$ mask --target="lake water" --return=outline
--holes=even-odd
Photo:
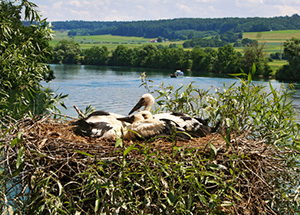
[[[214,74],[207,74],[188,72],[185,77],[179,78],[170,78],[170,73],[175,71],[151,69],[135,68],[113,67],[107,67],[80,65],[50,65],[54,71],[56,78],[49,83],[44,83],[44,86],[48,86],[54,91],[58,93],[69,94],[68,98],[65,100],[65,104],[68,108],[68,110],[61,109],[62,113],[71,116],[76,117],[77,113],[73,107],[74,104],[80,109],[84,110],[86,106],[90,105],[97,110],[102,110],[127,115],[128,113],[139,99],[141,95],[148,91],[143,87],[139,87],[142,83],[140,78],[141,73],[146,72],[147,79],[155,82],[150,85],[158,85],[162,82],[167,86],[174,85],[175,89],[181,86],[182,84],[187,85],[192,81],[194,86],[206,90],[212,88],[218,88],[222,87],[224,83],[230,84],[239,81],[235,78],[222,76]],[[293,97],[293,105],[300,113],[300,85],[295,84],[297,90]],[[279,88],[282,83],[275,80],[256,80],[255,83],[257,83],[268,86],[270,81],[274,88]]]

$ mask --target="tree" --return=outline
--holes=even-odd
[[[245,38],[241,40],[241,44],[244,46],[249,45],[247,44],[258,43],[256,42],[258,41],[247,38]]]
[[[39,83],[42,80],[48,81],[54,78],[53,72],[47,64],[51,59],[52,55],[49,43],[52,37],[52,31],[49,27],[46,21],[41,19],[36,9],[36,5],[26,0],[20,1],[0,1],[0,78],[0,117],[7,115],[17,118],[21,118],[25,114],[37,114],[43,112],[49,104],[48,95]],[[25,13],[25,20],[29,20],[29,25],[24,26],[21,20],[21,14],[23,10]]]
[[[239,38],[239,35],[231,31],[228,31],[226,32],[220,36],[220,39],[223,41],[227,42],[232,43],[236,42]]]
[[[64,39],[60,41],[59,41],[55,47],[53,52],[54,58],[53,62],[56,63],[71,64],[75,64],[79,63],[81,59],[80,54],[81,56],[81,50],[80,45],[73,40],[68,40]]]
[[[137,60],[136,65],[142,67],[146,67],[150,68],[154,66],[152,65],[155,65],[155,56],[158,50],[157,51],[157,47],[150,44],[147,44],[137,49]]]
[[[187,38],[190,40],[194,38],[195,36],[195,32],[194,31],[190,31],[188,34]]]
[[[105,46],[102,47],[94,46],[92,48],[84,50],[83,53],[84,58],[83,60],[83,64],[94,65],[104,65],[107,63],[109,52],[107,47]]]
[[[192,64],[192,70],[194,71],[207,72],[206,64],[204,64],[205,58],[207,57],[207,53],[204,52],[204,49],[198,46],[195,46],[191,52],[191,58],[193,63]]]
[[[127,47],[123,45],[118,45],[116,49],[112,52],[112,55],[109,61],[110,66],[111,65],[118,66],[133,66],[134,62],[133,61],[135,57],[135,52]]]
[[[288,65],[284,65],[276,74],[276,78],[283,80],[294,80],[299,81],[300,79],[300,39],[298,38],[293,38],[289,40],[288,40],[283,44],[284,48],[284,55],[287,59],[288,63]]]
[[[169,48],[177,48],[177,44],[175,43],[170,43]]]
[[[163,43],[163,39],[160,35],[157,39],[157,42],[161,43],[162,41]]]
[[[160,65],[160,68],[176,70],[178,69],[182,70],[186,70],[190,68],[189,52],[184,51],[182,48],[170,48],[166,47],[163,49],[158,51],[157,55],[161,57],[157,58],[156,59],[156,64]]]
[[[260,46],[257,42],[253,42],[255,43],[248,44],[245,48],[244,51],[244,55],[242,61],[242,67],[245,72],[250,72],[254,63],[256,66],[256,75],[262,75],[266,77],[269,76],[272,71],[270,68],[270,66],[268,64],[268,60],[265,56],[264,51],[263,53],[264,45],[264,44]]]
[[[223,73],[234,73],[239,72],[240,66],[240,59],[238,56],[238,55],[237,51],[235,51],[232,45],[228,45],[218,48],[218,52],[217,57],[214,68],[212,69],[216,72]]]

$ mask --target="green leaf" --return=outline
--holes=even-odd
[[[82,151],[76,150],[76,152],[83,155],[88,156],[93,158],[94,156],[88,153]]]
[[[248,83],[251,83],[252,79],[252,73],[249,73],[248,76]]]
[[[123,147],[123,140],[119,137],[117,137],[115,145],[115,148],[120,147],[118,146]]]
[[[21,147],[19,150],[17,158],[16,168],[18,169],[20,166],[23,154],[24,147]]]
[[[14,138],[11,143],[11,147],[14,147],[18,142],[18,138]]]
[[[228,201],[223,201],[223,203],[221,205],[222,207],[227,206],[231,206],[235,203]]]
[[[168,199],[167,197],[168,203],[172,206],[173,206],[176,200],[176,198],[173,192],[174,191],[170,191],[168,195]]]
[[[61,183],[59,182],[61,181],[57,181],[57,182],[59,189],[59,196],[61,196],[63,189],[63,187]]]
[[[100,203],[100,199],[96,199],[95,204],[95,209],[94,210],[96,214],[99,209]]]
[[[5,131],[1,137],[2,138],[11,130],[14,128],[12,127],[11,127]]]
[[[17,176],[23,169],[24,165],[25,167],[25,162],[23,162],[19,165],[19,169],[18,167],[17,169],[14,173],[13,171],[13,177]]]
[[[256,67],[255,63],[253,63],[252,70],[252,76],[254,76],[256,72]]]
[[[126,157],[126,156],[131,150],[136,149],[138,150],[138,148],[135,148],[135,144],[133,144],[131,145],[125,149],[124,153],[123,151],[123,156]]]
[[[233,73],[228,75],[235,76],[246,76],[246,74],[244,73]]]
[[[214,145],[209,142],[210,143],[208,143],[211,149],[211,150],[214,154],[215,157],[217,154],[217,150]]]
[[[17,135],[17,138],[19,142],[22,138],[22,133],[19,131]]]

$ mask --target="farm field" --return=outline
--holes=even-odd
[[[119,45],[123,45],[129,48],[135,48],[142,45],[149,44],[151,39],[148,38],[136,37],[114,36],[112,35],[95,35],[91,36],[77,36],[71,38],[75,40],[75,42],[79,43],[81,48],[83,49],[87,49],[92,47],[93,46],[106,46],[109,50],[113,50],[114,49]],[[55,32],[55,36],[54,38],[50,43],[50,45],[54,47],[60,40],[65,39],[72,39],[68,36],[66,31],[63,32]],[[163,43],[158,43],[165,46],[169,46],[169,44],[177,44],[178,47],[182,47],[182,43],[185,41],[181,41],[171,42],[168,41]],[[159,44],[157,43],[151,43],[154,44]]]
[[[283,44],[285,41],[294,37],[296,38],[300,38],[300,30],[286,30],[282,31],[278,31],[258,32],[248,32],[243,34],[243,38],[247,38],[251,39],[256,40],[261,44],[265,44],[265,52],[269,54],[272,53],[279,52],[283,51]]]
[[[82,49],[90,48],[93,46],[106,46],[110,50],[114,49],[121,44],[129,48],[133,48],[150,43],[151,39],[147,38],[137,37],[111,36],[113,35],[97,35],[93,36],[78,36],[72,37],[75,42],[79,43]],[[284,49],[282,46],[285,41],[293,37],[300,38],[300,30],[285,30],[283,31],[279,31],[257,32],[247,32],[243,34],[243,38],[255,39],[261,44],[265,44],[265,52],[269,54],[271,53],[280,52]],[[64,32],[56,31],[54,39],[50,43],[51,46],[55,46],[60,40],[65,39],[71,39],[67,35],[67,31],[62,31]],[[168,46],[175,43],[178,47],[182,47],[183,41],[169,41],[162,43],[151,43],[154,44],[160,44],[164,46]],[[243,52],[244,47],[236,47],[235,49],[238,51]]]
[[[278,70],[279,68],[288,63],[286,60],[273,60],[275,61],[271,62],[268,63],[271,68],[273,71],[274,72]]]

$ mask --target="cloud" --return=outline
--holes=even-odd
[[[165,19],[187,17],[213,18],[218,17],[261,17],[280,16],[291,15],[296,13],[300,14],[300,1],[298,0],[240,0],[183,0],[179,1],[171,0],[101,0],[31,0],[37,4],[41,13],[44,18],[48,17],[48,21],[69,20],[82,20],[115,21],[149,20]]]
[[[283,5],[278,5],[274,7],[277,8],[280,14],[292,15],[298,13],[299,13],[300,9],[300,6],[296,7],[292,6],[294,7]]]

